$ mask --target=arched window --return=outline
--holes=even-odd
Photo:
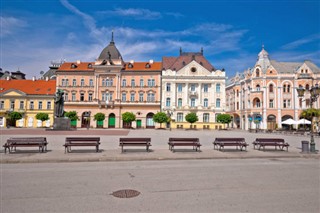
[[[220,93],[220,83],[216,84],[216,92],[219,93]]]
[[[166,106],[169,107],[170,107],[171,102],[170,104],[171,101],[170,98],[166,98]]]
[[[256,86],[256,91],[260,91],[260,85],[258,83]]]
[[[260,108],[261,107],[261,103],[259,98],[255,98],[253,101],[253,106],[256,108]]]
[[[179,98],[178,101],[178,107],[182,107],[182,98]]]
[[[287,89],[287,85],[283,85],[283,92],[285,93]]]
[[[220,98],[217,98],[216,101],[216,107],[219,108],[221,107],[221,103],[219,102],[221,102]]]
[[[306,90],[307,90],[311,89],[310,88],[309,84],[306,84],[306,88],[305,86]]]
[[[144,85],[144,80],[142,79],[140,79],[140,87],[143,87]]]
[[[256,69],[256,77],[260,77],[260,73],[259,69]]]
[[[290,85],[287,85],[287,92],[290,93]]]
[[[274,89],[273,84],[270,84],[269,87],[269,92],[272,93],[274,92]]]
[[[203,122],[208,123],[209,121],[209,113],[204,113],[203,116]]]
[[[208,99],[206,97],[204,100],[204,107],[208,107]]]

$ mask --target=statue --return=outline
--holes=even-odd
[[[55,109],[54,114],[55,112],[55,117],[64,117],[64,100],[63,96],[64,94],[63,90],[59,89],[58,90],[56,93],[55,102]]]

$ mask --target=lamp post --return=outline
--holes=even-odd
[[[313,103],[317,101],[320,94],[320,88],[318,84],[315,84],[315,85],[310,88],[312,89],[307,90],[307,89],[302,87],[301,85],[296,89],[298,93],[298,97],[300,98],[304,97],[305,90],[310,92],[310,103],[311,108],[313,107]],[[311,134],[310,143],[310,152],[316,152],[315,147],[315,145],[313,133],[313,117],[312,115],[311,124],[311,129],[310,136]]]

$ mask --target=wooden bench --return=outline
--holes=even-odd
[[[257,146],[259,150],[263,147],[264,152],[265,151],[265,147],[268,146],[274,146],[276,151],[278,146],[280,150],[284,150],[282,149],[286,148],[288,152],[289,143],[285,143],[285,140],[280,138],[256,138],[256,139],[253,143],[254,149],[256,149],[256,145]]]
[[[246,143],[244,138],[215,138],[215,139],[214,143],[213,141],[214,149],[224,150],[224,147],[229,146],[235,146],[237,150],[239,147],[241,151],[246,150],[246,148],[249,144]]]
[[[66,137],[64,146],[65,148],[65,153],[67,152],[71,152],[71,147],[74,146],[95,146],[96,148],[96,152],[99,152],[100,138],[101,137]]]
[[[45,137],[13,137],[15,138],[11,138],[7,139],[7,141],[3,146],[5,150],[5,154],[8,148],[9,153],[13,151],[13,148],[15,152],[16,151],[16,147],[39,147],[39,152],[43,152],[47,151],[47,145],[48,143]]]
[[[169,148],[173,153],[174,151],[174,147],[177,146],[192,146],[193,148],[193,150],[200,151],[200,147],[201,145],[199,141],[199,138],[169,138],[169,143],[168,141]]]
[[[124,152],[124,146],[144,146],[146,147],[146,151],[149,152],[149,148],[151,145],[151,138],[120,138],[119,141],[119,146],[121,146],[121,151]]]

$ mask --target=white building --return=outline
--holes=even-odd
[[[177,57],[163,57],[162,86],[162,93],[161,110],[171,115],[172,123],[172,128],[184,128],[188,127],[185,118],[186,115],[191,112],[195,112],[199,119],[198,124],[200,129],[202,124],[207,126],[203,128],[216,128],[215,125],[217,114],[224,113],[225,105],[225,84],[226,78],[224,70],[216,70],[203,55],[203,50],[200,52],[183,52],[180,49],[180,55]],[[185,127],[181,126],[185,122]]]

